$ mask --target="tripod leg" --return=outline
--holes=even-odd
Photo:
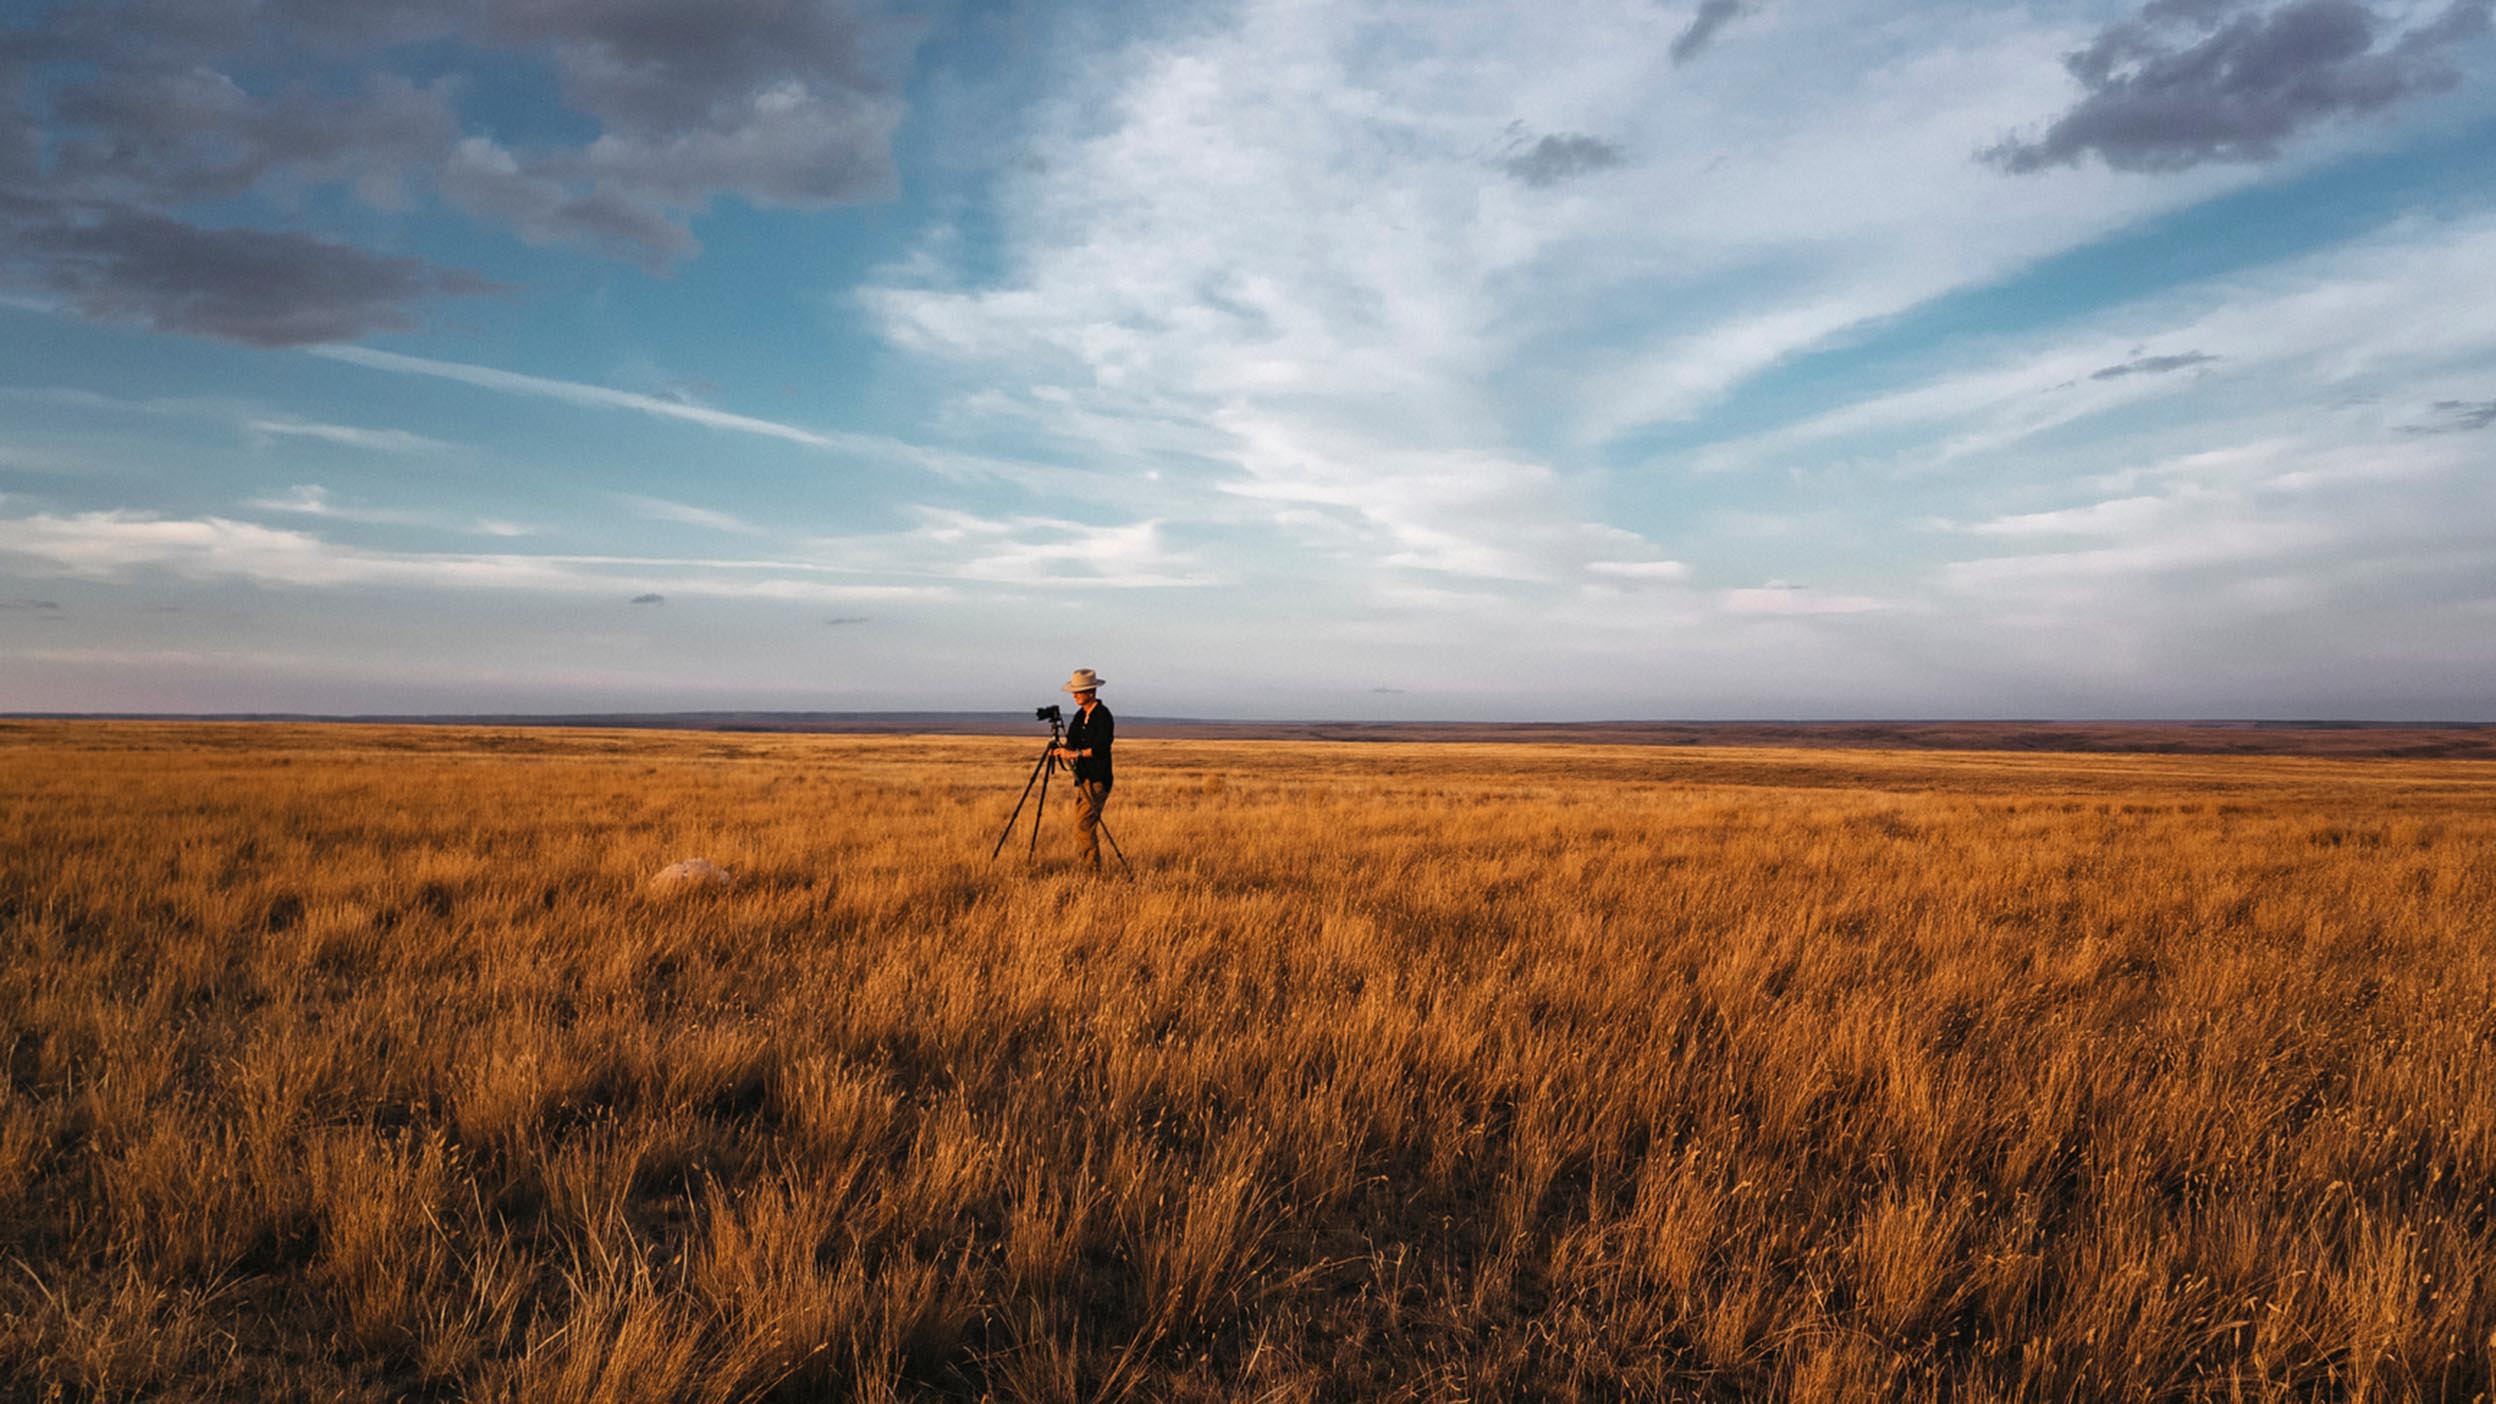
[[[1053,752],[1044,758],[1041,775],[1039,801],[1034,811],[1035,816],[1027,850],[1027,863],[1036,860],[1036,847],[1046,803],[1050,782],[1057,768]]]
[[[1108,839],[1113,852],[1117,857],[1123,870],[1127,875],[1132,876],[1132,866],[1124,855],[1114,836],[1104,821],[1100,821],[1099,826],[1102,835]]]
[[[1030,795],[1035,782],[1039,781],[1043,767],[1047,765],[1050,758],[1049,752],[1044,751],[1041,759],[1037,762],[1015,807],[992,850],[992,862],[1001,852],[1003,843],[1009,838]]]

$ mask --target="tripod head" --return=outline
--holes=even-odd
[[[1034,709],[1034,720],[1047,722],[1051,728],[1052,739],[1049,753],[1053,758],[1055,749],[1063,742],[1065,721],[1062,707],[1058,705],[1049,705]]]
[[[1035,709],[1035,720],[1047,721],[1051,728],[1051,742],[1047,754],[1054,761],[1056,749],[1063,743],[1064,723],[1062,708],[1056,704]]]

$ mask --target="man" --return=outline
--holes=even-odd
[[[1078,668],[1062,688],[1078,703],[1078,710],[1068,722],[1062,743],[1054,754],[1070,764],[1077,791],[1078,834],[1093,871],[1101,871],[1099,832],[1103,813],[1113,782],[1112,757],[1115,718],[1097,699],[1103,680],[1090,668]]]

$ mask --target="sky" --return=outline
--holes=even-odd
[[[0,710],[431,712],[726,709],[1007,711],[1047,703],[1072,667],[1097,668],[1112,706],[1147,716],[1406,719],[2190,717],[2496,721],[2496,0],[2167,0],[2008,6],[1963,0],[1407,0],[1050,0],[0,0]]]

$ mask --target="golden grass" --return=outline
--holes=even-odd
[[[1132,881],[1081,875],[1056,798],[1039,870],[986,858],[1038,741],[201,725],[0,723],[0,1398],[958,1399],[2482,1399],[2496,1377],[2496,769],[2459,762],[1130,741],[1110,822],[1139,869]],[[697,854],[737,874],[725,893],[663,895],[647,877]]]

